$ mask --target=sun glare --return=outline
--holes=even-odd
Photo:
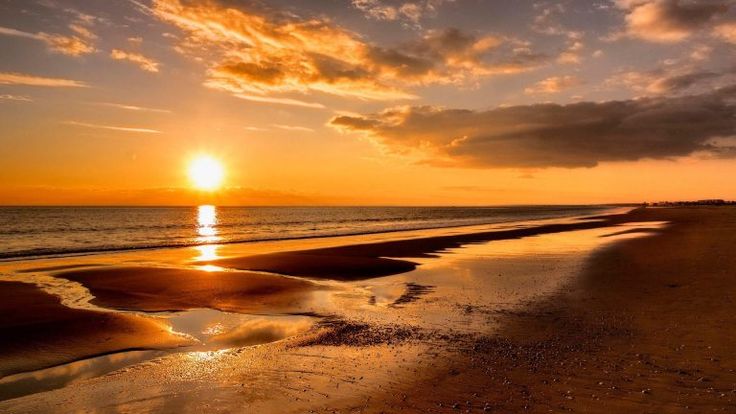
[[[219,161],[209,156],[199,156],[190,162],[189,171],[189,176],[193,184],[197,189],[209,191],[217,189],[221,184],[224,174],[224,169]]]

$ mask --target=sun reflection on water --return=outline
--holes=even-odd
[[[217,221],[217,214],[215,206],[211,205],[202,205],[198,206],[197,217],[198,222],[197,231],[199,236],[199,240],[205,242],[218,240],[216,227]]]
[[[194,247],[199,251],[200,255],[196,259],[200,261],[207,261],[214,260],[218,258],[217,252],[218,246],[209,243],[215,243],[221,239],[218,235],[217,226],[217,214],[216,207],[212,205],[202,205],[197,207],[197,236],[196,241],[204,244]]]

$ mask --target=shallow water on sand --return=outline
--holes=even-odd
[[[390,320],[420,326],[429,329],[451,330],[457,332],[477,332],[487,330],[494,320],[493,316],[518,310],[534,301],[553,295],[575,281],[590,254],[595,250],[617,241],[638,237],[667,223],[661,222],[642,222],[595,229],[557,233],[468,245],[441,252],[438,258],[411,259],[422,263],[416,270],[402,274],[353,283],[357,290],[364,291],[368,299],[358,302],[352,297],[338,305],[347,314],[354,318],[385,323]]]
[[[184,312],[158,313],[154,315],[167,321],[174,333],[192,338],[196,345],[176,350],[194,355],[202,355],[210,352],[237,347],[251,346],[275,342],[307,331],[315,324],[315,318],[301,315],[251,315],[231,313],[210,309],[196,309]],[[0,379],[0,401],[7,399],[63,387],[79,381],[107,374],[126,367],[138,364],[167,355],[171,351],[129,351],[95,357],[36,371],[11,375]]]

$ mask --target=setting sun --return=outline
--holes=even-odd
[[[215,190],[221,185],[224,174],[224,169],[219,161],[209,156],[203,155],[204,156],[199,156],[192,160],[188,170],[189,176],[193,184],[197,189],[209,191]]]

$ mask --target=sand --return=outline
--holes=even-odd
[[[238,268],[237,261],[273,270],[296,269],[294,256],[303,255],[306,267],[323,256],[350,258],[390,258],[409,263],[418,270],[376,279],[374,269],[359,275],[347,258],[334,267],[331,259],[324,259],[325,267],[303,272],[311,278],[338,278],[357,290],[336,303],[340,306],[367,299],[358,292],[370,288],[375,296],[382,279],[404,283],[425,286],[415,297],[399,306],[356,305],[354,311],[325,318],[316,330],[277,343],[208,353],[180,353],[106,377],[95,378],[52,391],[0,402],[0,412],[49,412],[63,402],[70,411],[163,412],[241,411],[266,412],[586,412],[688,413],[736,411],[736,336],[730,328],[736,320],[733,310],[736,293],[736,207],[642,208],[626,215],[606,218],[604,222],[582,221],[534,229],[510,230],[502,235],[476,234],[285,252],[255,259],[239,255],[228,264]],[[429,275],[421,270],[468,249],[457,247],[469,242],[480,247],[491,237],[488,250],[510,239],[509,251],[514,251],[513,238],[533,239],[534,234],[571,233],[629,222],[643,223],[637,228],[605,227],[596,233],[601,241],[611,240],[582,260],[582,265],[554,292],[511,307],[499,303],[500,298],[488,291],[486,304],[466,301],[471,293],[446,297],[448,290],[435,281],[433,287],[411,275]],[[110,279],[124,278],[126,283],[111,282],[115,300],[121,300],[120,292],[138,284],[129,270]],[[429,317],[439,310],[454,320],[475,320],[472,326],[439,325]],[[97,269],[77,278],[104,293]],[[440,280],[473,283],[474,276],[458,271]],[[211,291],[190,298],[184,289],[173,295],[188,297],[180,303],[205,300]],[[554,273],[554,262],[543,262],[531,270]],[[546,253],[534,244],[518,249],[523,254]],[[152,293],[146,290],[126,299],[144,307],[149,301],[134,297]],[[670,224],[662,228],[648,224],[669,220]],[[529,278],[527,289],[544,280]],[[526,267],[523,257],[508,261]],[[504,269],[489,263],[488,272]]]
[[[127,350],[160,349],[188,345],[190,340],[170,334],[166,325],[154,319],[137,316],[67,308],[61,304],[59,298],[44,292],[35,286],[27,283],[1,281],[0,286],[2,297],[0,305],[0,376],[48,367],[89,357]]]
[[[652,237],[622,241],[595,254],[588,262],[578,283],[548,300],[532,304],[525,310],[504,314],[502,329],[490,335],[447,335],[446,349],[458,348],[456,352],[443,352],[445,360],[429,379],[373,397],[387,411],[452,411],[462,410],[500,412],[578,412],[593,413],[634,412],[641,413],[736,412],[736,334],[731,328],[736,321],[736,254],[736,208],[692,208],[639,209],[630,216],[635,221],[669,220],[672,224]],[[396,393],[425,397],[407,399],[397,398]],[[375,412],[378,405],[363,411]],[[350,334],[341,340],[349,342]],[[328,342],[341,342],[333,337]]]

